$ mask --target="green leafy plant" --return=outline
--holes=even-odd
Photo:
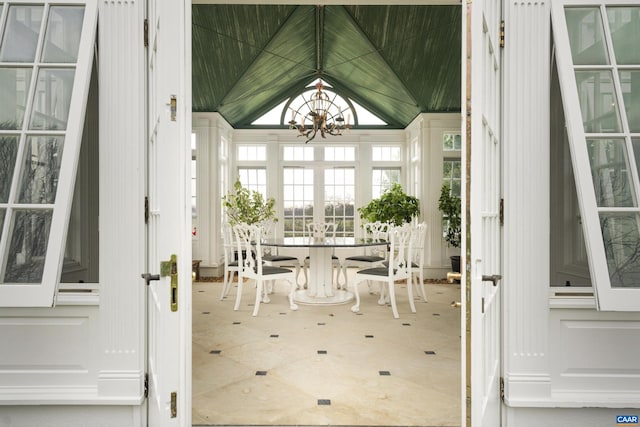
[[[438,208],[443,213],[445,226],[444,237],[449,245],[457,248],[461,246],[461,199],[451,192],[449,185],[443,183],[439,200]]]
[[[374,222],[378,221],[391,223],[395,225],[411,222],[412,219],[420,214],[419,200],[415,197],[406,194],[399,183],[394,183],[391,187],[384,192],[379,198],[373,199],[365,206],[357,208],[361,218],[367,222]]]
[[[244,188],[238,179],[234,184],[233,192],[228,194],[222,198],[223,206],[227,215],[230,224],[234,225],[242,222],[250,224],[258,223],[267,220],[278,221],[275,217],[275,199],[271,198],[264,199],[263,195],[260,192]]]

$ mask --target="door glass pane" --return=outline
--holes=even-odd
[[[612,288],[632,287],[636,288],[640,287],[640,235],[638,227],[638,223],[640,220],[640,215],[636,214],[624,214],[602,213],[600,217],[601,226],[603,234],[603,238],[609,273]]]
[[[324,192],[325,196],[324,205],[324,220],[327,222],[334,222],[336,225],[336,236],[346,237],[350,237],[354,236],[355,205],[355,168],[336,168],[334,169],[325,169],[324,176]]]
[[[18,210],[14,212],[11,240],[4,282],[23,283],[39,283],[42,279],[46,249],[51,224],[52,210]]]
[[[587,146],[596,198],[597,206],[602,207],[630,207],[636,205],[633,199],[631,177],[629,173],[629,165],[626,147],[624,139],[587,139]]]
[[[603,28],[602,21],[599,8],[595,7],[589,8],[567,8],[565,12],[571,50],[574,65],[603,65],[609,63],[604,43]]]
[[[615,96],[611,71],[605,71],[591,70],[589,71],[576,71],[576,81],[584,127],[586,133],[614,132],[620,132],[620,121],[617,106],[617,101]]]
[[[30,5],[30,6],[15,5],[9,7],[8,17],[0,51],[0,61],[9,62],[34,62],[40,30],[43,12],[43,6]]]
[[[16,162],[16,159],[18,147],[18,136],[0,136],[0,203],[7,203],[8,201],[11,184]]]
[[[630,132],[636,133],[640,131],[640,70],[623,70],[619,72],[627,120],[629,124]],[[640,43],[637,50],[640,52]]]
[[[610,27],[615,55],[616,61],[619,65],[640,64],[640,7],[609,7],[607,10],[608,23]]]
[[[38,74],[38,79],[37,83],[33,109],[33,115],[31,119],[30,129],[57,130],[66,130],[70,102],[73,86],[75,71],[74,69],[41,69]]]
[[[50,204],[55,202],[58,178],[62,156],[63,144],[63,138],[51,136],[36,136],[28,138],[23,159],[24,159],[20,190],[19,203],[45,204]]]
[[[32,70],[29,68],[0,68],[0,105],[0,129],[22,129],[27,97],[31,80]]]
[[[289,168],[284,168],[283,175],[283,197],[284,219],[284,237],[304,236],[306,232],[306,223],[313,221],[314,190],[313,169]]]

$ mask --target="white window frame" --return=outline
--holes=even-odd
[[[24,125],[22,131],[5,133],[20,133],[21,142],[29,135],[59,135],[64,137],[64,146],[58,179],[55,202],[51,205],[28,205],[13,203],[0,203],[0,208],[6,212],[0,237],[0,258],[4,265],[9,250],[11,235],[11,214],[14,209],[45,207],[53,210],[41,283],[0,283],[0,307],[52,307],[62,270],[68,225],[72,202],[76,171],[78,162],[90,81],[96,29],[97,25],[97,2],[66,0],[60,2],[15,0],[3,3],[1,20],[3,32],[9,7],[13,5],[44,5],[44,9],[35,61],[31,63],[19,63],[14,66],[33,66],[32,81],[30,88],[32,94],[36,89],[36,79],[40,68],[55,68],[57,64],[39,62],[43,44],[50,5],[83,5],[85,9],[78,51],[66,130],[62,131],[28,131]],[[27,101],[24,121],[28,124],[31,116],[32,99]],[[17,180],[14,175],[11,192],[15,193],[17,186]],[[21,162],[22,150],[18,150],[17,162]],[[62,64],[65,68],[74,66],[72,63]]]
[[[609,275],[599,216],[599,212],[620,212],[640,214],[640,207],[624,208],[598,208],[594,189],[586,141],[587,137],[621,138],[625,140],[628,150],[630,161],[634,158],[630,139],[632,138],[624,111],[617,65],[613,57],[608,65],[583,67],[587,69],[610,70],[613,76],[613,82],[616,94],[622,127],[622,133],[587,134],[584,129],[572,57],[564,11],[567,6],[599,7],[604,18],[605,44],[609,53],[613,52],[609,32],[606,21],[605,7],[608,3],[601,1],[560,0],[552,3],[551,7],[558,74],[565,112],[568,134],[585,237],[593,286],[595,291],[597,309],[605,311],[640,311],[640,287],[630,288],[612,287]],[[637,171],[632,168],[631,173],[636,200],[640,200],[640,186]],[[637,0],[620,0],[614,6],[637,6]],[[633,134],[633,138],[638,138],[639,134]]]

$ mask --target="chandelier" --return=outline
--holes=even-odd
[[[299,133],[298,137],[302,137],[306,138],[305,143],[307,143],[315,138],[318,133],[324,138],[328,135],[337,136],[342,135],[342,131],[350,129],[350,114],[345,121],[342,108],[338,106],[334,103],[335,99],[331,99],[329,95],[323,91],[323,85],[322,80],[315,84],[316,90],[297,110],[292,110],[292,115],[291,119],[288,123],[290,129],[294,129]],[[300,111],[306,106],[308,109],[307,113]],[[301,123],[297,123],[296,118],[300,116]]]

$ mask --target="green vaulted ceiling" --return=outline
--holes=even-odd
[[[460,111],[461,29],[461,6],[405,6],[225,5],[194,5],[192,9],[193,39],[193,112],[218,112],[235,128],[249,128],[252,122],[285,100],[300,93],[319,76],[343,96],[351,98],[386,122],[390,128],[403,128],[420,113]]]

